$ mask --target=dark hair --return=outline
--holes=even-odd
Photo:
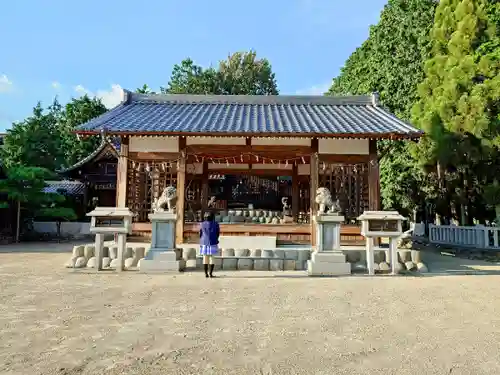
[[[208,211],[204,213],[203,218],[204,221],[214,221],[215,219],[214,214],[211,212]]]

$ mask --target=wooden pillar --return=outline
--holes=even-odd
[[[294,163],[292,170],[292,195],[291,199],[292,215],[294,223],[296,223],[298,219],[299,207],[299,191],[298,170],[298,165]]]
[[[381,209],[380,200],[380,181],[378,160],[377,149],[377,140],[369,140],[369,160],[368,189],[368,200],[369,210],[376,211]]]
[[[209,193],[209,179],[208,166],[208,162],[204,161],[203,163],[202,176],[201,197],[201,202],[202,208],[201,213],[202,217],[201,218],[203,219],[204,212],[206,211],[208,207]]]
[[[128,171],[129,138],[127,137],[122,137],[120,147],[120,151],[118,159],[117,168],[116,198],[116,207],[126,207],[127,201],[127,189],[128,177],[127,179]]]
[[[318,157],[318,139],[312,139],[311,144],[312,152],[310,158],[310,213],[311,235],[311,245],[314,246],[316,245],[316,226],[313,218],[316,214],[317,210],[317,205],[315,201],[316,191],[318,187],[318,168],[319,164]]]
[[[185,201],[186,179],[186,146],[185,148],[186,139],[183,137],[179,137],[179,149],[180,157],[178,162],[177,179],[177,198],[176,211],[177,215],[176,228],[176,243],[180,244],[184,243],[184,223]]]

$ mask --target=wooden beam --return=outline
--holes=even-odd
[[[340,154],[319,154],[318,156],[320,162],[331,163],[366,163],[370,161],[370,156],[368,155],[344,154],[346,155]]]
[[[316,193],[318,186],[318,156],[316,152],[315,154],[311,155],[310,168],[310,214],[311,236],[311,245],[314,246],[316,245],[316,227],[314,217],[317,211],[315,199]]]
[[[128,180],[128,168],[129,146],[129,138],[121,138],[120,151],[117,166],[116,194],[116,207],[126,207],[127,202]]]
[[[177,214],[176,229],[176,243],[182,244],[184,240],[184,218],[185,208],[186,186],[186,159],[185,155],[186,141],[185,137],[179,137],[179,147],[180,155],[178,163],[177,178],[177,201],[176,210]]]
[[[180,154],[176,152],[130,152],[129,154],[129,158],[133,160],[138,160],[161,161],[176,160]]]
[[[203,219],[204,212],[208,209],[209,191],[209,177],[208,162],[204,161],[206,162],[203,162],[203,170],[201,178],[202,179],[201,184],[201,198],[202,210],[201,214]]]
[[[295,163],[293,166],[292,173],[292,194],[291,201],[292,211],[292,215],[294,222],[297,222],[299,210],[299,194],[298,167]]]
[[[378,160],[377,149],[377,140],[370,140],[369,146],[368,183],[368,193],[369,209],[376,211],[381,209],[380,200],[380,181]]]

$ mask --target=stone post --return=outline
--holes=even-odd
[[[158,212],[148,215],[152,223],[151,246],[146,256],[140,263],[140,271],[144,272],[153,271],[182,271],[185,267],[185,260],[182,259],[182,251],[176,249],[176,221],[178,220],[176,214],[171,212]]]

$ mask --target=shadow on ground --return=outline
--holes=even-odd
[[[427,265],[430,272],[421,276],[430,276],[479,275],[500,275],[500,263],[496,263],[479,260],[473,260],[454,256],[437,250],[422,251],[422,259]]]

